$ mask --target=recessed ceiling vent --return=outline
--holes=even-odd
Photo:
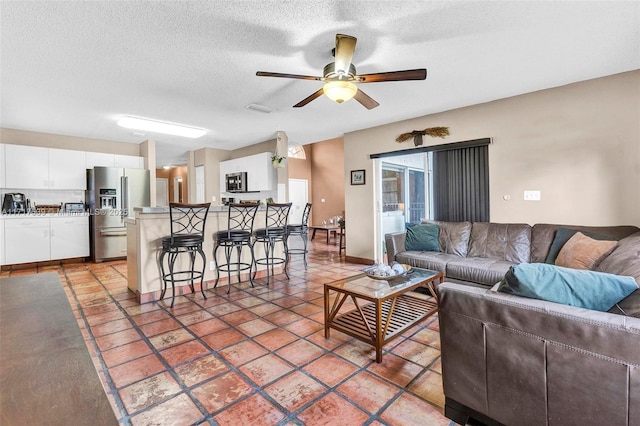
[[[245,106],[245,108],[254,111],[265,113],[271,113],[275,111],[276,111],[276,109],[262,105],[256,104],[250,104]]]

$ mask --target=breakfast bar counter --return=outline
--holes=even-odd
[[[134,209],[134,219],[126,219],[127,233],[127,254],[128,288],[135,293],[140,303],[152,302],[158,299],[162,288],[162,283],[159,262],[159,257],[162,247],[162,237],[170,235],[170,220],[168,207],[144,207]],[[228,213],[228,206],[212,206],[209,210],[206,222],[203,249],[207,259],[205,270],[204,284],[206,290],[209,280],[211,288],[216,277],[213,262],[214,235],[217,231],[227,229]],[[254,229],[265,227],[265,212],[266,208],[261,206],[256,215],[254,223]],[[188,269],[188,255],[178,256],[175,269]],[[190,293],[189,284],[183,283],[182,287],[176,286],[176,295]],[[242,253],[243,262],[251,262],[251,255],[249,250],[244,249]],[[257,244],[255,248],[256,257],[264,257],[263,245]],[[281,245],[276,245],[275,256],[283,256],[283,251]],[[226,287],[226,272],[221,278],[218,287]],[[220,249],[218,253],[218,262],[223,263],[224,250]],[[264,270],[264,265],[258,265],[258,277]],[[242,281],[246,281],[249,277],[246,273],[241,275]],[[169,287],[164,298],[171,297],[171,291]],[[200,260],[196,260],[196,268],[201,268]],[[199,291],[199,285],[196,281],[195,291]],[[236,282],[232,273],[232,285]]]

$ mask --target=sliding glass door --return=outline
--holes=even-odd
[[[429,152],[376,159],[378,174],[377,184],[378,204],[378,226],[381,243],[376,253],[377,259],[383,259],[386,251],[384,244],[384,235],[388,233],[403,232],[407,222],[418,223],[422,220],[430,217],[427,200],[429,199],[428,183],[429,169]]]

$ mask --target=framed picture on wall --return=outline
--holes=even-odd
[[[364,185],[365,183],[365,170],[352,170],[351,173],[351,185]]]

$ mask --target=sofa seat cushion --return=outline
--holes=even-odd
[[[397,254],[395,258],[397,262],[411,265],[412,267],[416,267],[446,273],[446,267],[449,262],[461,259],[461,257],[456,255],[439,252],[415,251],[406,251],[399,254]]]
[[[505,224],[481,222],[474,222],[472,228],[468,256],[487,258],[515,263],[520,263],[529,262],[530,258],[531,238],[531,226],[527,224]]]
[[[469,281],[483,284],[488,286],[492,286],[503,279],[506,273],[515,263],[507,261],[487,258],[475,257],[468,257],[450,261],[447,265],[446,276],[456,279],[465,281]]]

